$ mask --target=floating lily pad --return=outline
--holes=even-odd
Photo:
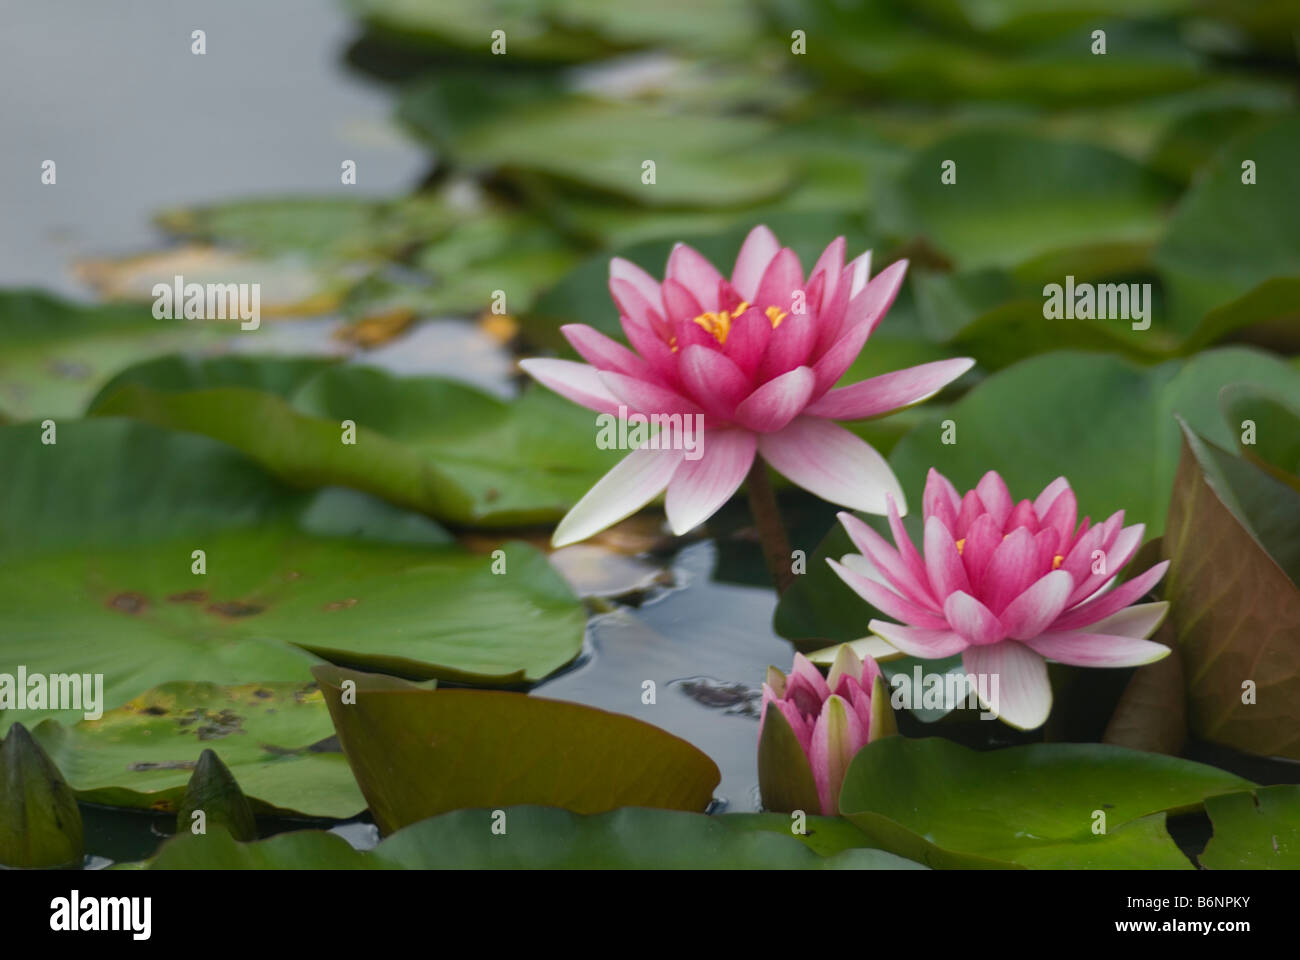
[[[1174,484],[1163,554],[1172,561],[1165,585],[1165,596],[1171,603],[1170,615],[1186,672],[1191,728],[1198,737],[1252,753],[1300,758],[1300,725],[1296,721],[1295,704],[1300,701],[1300,524],[1300,492],[1243,459],[1231,456],[1185,426],[1183,455]]]
[[[578,95],[542,92],[523,98],[475,100],[475,111],[468,115],[463,107],[468,89],[479,97],[486,83],[480,78],[456,76],[425,81],[410,90],[401,108],[402,117],[416,130],[433,141],[447,161],[471,170],[492,170],[542,176],[627,198],[645,206],[732,206],[770,198],[790,182],[795,167],[785,158],[760,154],[756,147],[774,131],[771,124],[760,118],[671,110],[637,101],[617,102]],[[653,184],[645,176],[647,160],[655,163]]]
[[[966,270],[1000,266],[1010,268],[1039,255],[1097,245],[1154,241],[1161,229],[1163,208],[1172,198],[1173,190],[1165,181],[1125,157],[1094,146],[1045,139],[1012,132],[983,131],[957,134],[917,154],[900,181],[906,226],[925,236]],[[955,183],[944,183],[941,178],[947,160],[955,164]]]
[[[238,844],[223,830],[204,836],[182,835],[168,842],[149,865],[154,869],[922,869],[920,865],[880,850],[831,845],[832,855],[824,856],[793,836],[781,836],[758,818],[726,815],[711,817],[702,814],[630,808],[587,817],[546,807],[522,806],[500,810],[505,833],[493,833],[494,810],[463,810],[424,820],[394,833],[369,852],[356,851],[335,834],[313,831],[282,834],[256,843]]]
[[[577,704],[500,691],[429,690],[328,665],[314,670],[329,706],[343,748],[376,822],[385,833],[449,810],[533,804],[560,807],[580,813],[593,813],[631,806],[703,811],[721,777],[715,763],[691,744],[641,720]]]
[[[1248,384],[1235,384],[1227,387],[1220,393],[1220,401],[1229,429],[1236,432],[1238,448],[1247,459],[1276,478],[1300,490],[1300,404],[1293,404],[1282,397]]]
[[[889,736],[870,744],[857,754],[846,774],[840,798],[841,813],[883,848],[931,866],[958,868],[994,868],[998,867],[1191,869],[1190,864],[1164,829],[1165,813],[1198,809],[1206,798],[1251,787],[1250,782],[1214,768],[1170,757],[1097,744],[1039,744],[978,752],[938,738],[915,740]],[[1094,832],[1100,814],[1104,814],[1104,832]]]
[[[1168,224],[1167,231],[1155,256],[1168,285],[1172,321],[1188,331],[1209,311],[1246,295],[1262,283],[1277,278],[1300,278],[1300,231],[1296,231],[1291,199],[1300,193],[1300,169],[1294,161],[1300,149],[1300,121],[1292,116],[1246,133],[1226,144],[1184,197]],[[1275,303],[1277,317],[1294,317],[1294,300]],[[1256,183],[1243,183],[1243,163],[1254,162]]]
[[[231,771],[255,812],[341,818],[353,816],[366,807],[342,753],[322,745],[334,732],[325,702],[315,684],[309,681],[219,686],[209,683],[169,683],[150,690],[94,720],[44,720],[33,732],[83,802],[166,811],[176,811],[202,751],[211,748]]]
[[[60,425],[57,444],[42,445],[37,424],[0,427],[0,618],[0,663],[25,665],[30,673],[103,673],[105,709],[113,709],[158,684],[200,678],[220,685],[307,680],[309,668],[323,657],[422,678],[437,677],[477,683],[516,683],[538,680],[579,653],[585,620],[581,605],[539,552],[519,542],[504,547],[507,574],[493,574],[493,559],[464,552],[433,522],[352,491],[293,492],[229,448],[203,437],[173,433],[133,421],[101,419]],[[6,710],[3,723],[44,717],[48,709]],[[194,573],[195,550],[202,550],[206,573]]]
[[[0,412],[12,420],[77,417],[111,374],[125,366],[151,356],[214,341],[211,330],[188,320],[156,320],[146,305],[80,306],[37,291],[0,291],[0,337],[5,345],[0,358]]]
[[[1300,785],[1285,784],[1258,788],[1254,793],[1244,792],[1207,799],[1205,806],[1215,832],[1198,860],[1207,869],[1300,869]]]
[[[205,434],[237,447],[283,479],[300,486],[346,485],[458,525],[500,527],[558,520],[622,455],[620,451],[597,449],[595,415],[541,388],[531,388],[511,403],[455,381],[429,377],[400,378],[379,370],[356,366],[327,368],[314,378],[291,380],[282,373],[284,361],[250,358],[216,364],[178,357],[124,372],[91,408],[95,416],[129,416],[160,425]],[[356,444],[344,444],[344,420],[355,424]],[[293,394],[290,400],[264,389],[273,381]]]

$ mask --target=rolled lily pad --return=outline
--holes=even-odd
[[[507,692],[421,688],[327,665],[313,670],[329,706],[341,744],[377,824],[386,833],[449,810],[533,804],[558,807],[580,813],[596,813],[627,806],[703,811],[721,777],[717,765],[691,744],[643,721],[582,705]]]
[[[294,492],[236,452],[205,437],[174,433],[133,421],[99,419],[60,424],[56,444],[44,445],[38,424],[0,427],[0,617],[0,663],[26,666],[28,673],[103,673],[106,711],[159,684],[198,677],[217,684],[307,680],[309,668],[323,657],[411,676],[497,684],[536,681],[571,660],[580,650],[585,618],[581,605],[539,552],[520,542],[504,546],[505,575],[493,573],[494,559],[462,551],[436,523],[351,491]],[[52,712],[38,707],[5,711],[2,722],[38,719]]]
[[[82,818],[73,793],[55,764],[22,724],[15,724],[0,742],[0,865],[24,868],[80,865],[84,850],[84,832]]]
[[[1205,806],[1215,832],[1198,860],[1202,866],[1211,869],[1300,869],[1300,785],[1286,784],[1259,788],[1254,793],[1244,792],[1207,799]]]
[[[1300,493],[1242,458],[1233,457],[1185,426],[1183,456],[1174,485],[1163,554],[1172,561],[1164,589],[1186,674],[1191,728],[1198,737],[1251,753],[1300,759],[1300,727],[1295,714],[1300,688]]]
[[[1206,798],[1252,787],[1250,782],[1215,768],[1170,757],[1097,744],[1039,744],[978,752],[939,738],[915,740],[891,736],[870,744],[857,754],[847,771],[840,798],[841,812],[880,847],[931,866],[955,868],[1037,867],[1064,868],[1192,868],[1164,828],[1164,814],[1198,809]]]
[[[369,852],[356,851],[335,834],[313,831],[282,834],[256,843],[239,844],[222,830],[203,837],[182,835],[168,842],[148,865],[154,869],[921,869],[920,865],[880,850],[850,847],[844,843],[848,826],[837,831],[837,843],[827,841],[825,857],[809,842],[779,832],[761,818],[626,808],[589,817],[547,807],[522,806],[493,810],[462,810],[423,820],[394,833]],[[820,827],[821,818],[810,818],[810,832]]]
[[[124,366],[166,352],[213,341],[214,335],[203,325],[191,321],[155,319],[147,305],[80,306],[37,291],[0,291],[0,339],[6,344],[0,358],[0,414],[16,420],[78,416],[109,376]]]
[[[202,433],[241,449],[276,475],[297,486],[341,485],[351,487],[457,525],[499,527],[558,520],[623,454],[597,448],[595,415],[542,389],[532,388],[511,403],[455,381],[429,377],[403,378],[372,368],[335,366],[307,379],[281,374],[286,361],[267,358],[240,358],[216,363],[175,357],[124,372],[92,405],[93,416],[131,416],[158,425]],[[343,443],[346,420],[355,426],[355,444]]]
[[[210,748],[230,771],[255,812],[339,818],[354,816],[366,806],[341,752],[317,746],[334,734],[327,707],[314,683],[298,681],[223,687],[208,683],[168,683],[148,691],[97,719],[67,723],[47,718],[33,732],[84,802],[171,812],[178,809],[201,755]]]

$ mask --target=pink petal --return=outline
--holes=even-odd
[[[806,756],[809,754],[811,747],[812,727],[793,702],[788,699],[773,699],[773,704],[778,708],[789,724]]]
[[[1125,608],[1147,594],[1162,577],[1170,565],[1169,561],[1162,561],[1141,574],[1110,591],[1071,608],[1050,625],[1054,631],[1070,631],[1087,627]]]
[[[927,519],[932,516],[937,516],[951,532],[956,526],[957,513],[961,503],[961,497],[951,482],[934,468],[930,468],[927,474],[927,480],[923,495],[923,518]]]
[[[951,534],[939,518],[932,516],[926,520],[924,531],[924,559],[931,588],[936,598],[943,600],[956,591],[970,592],[969,580]]]
[[[656,284],[653,304],[644,297],[638,289],[626,281],[615,279],[610,282],[610,290],[616,305],[628,324],[652,333],[666,340],[670,332],[670,327],[666,320],[660,290]]]
[[[1040,521],[1034,510],[1031,502],[1027,500],[1021,500],[1013,509],[1007,522],[1007,528],[1018,528],[1023,527],[1036,534],[1040,528]]]
[[[754,303],[760,282],[769,264],[780,249],[780,244],[771,230],[764,225],[760,225],[751,230],[741,247],[733,272],[731,283],[748,302]]]
[[[711,517],[737,490],[751,467],[756,451],[756,438],[746,430],[709,430],[703,437],[703,456],[697,460],[685,459],[673,476],[667,488],[666,512],[673,534],[680,536]]]
[[[866,286],[848,305],[838,338],[817,361],[814,368],[818,376],[817,393],[823,392],[833,386],[857,357],[866,341],[892,304],[900,289],[908,265],[905,259],[891,265],[869,282]]]
[[[677,280],[669,279],[664,282],[662,289],[664,304],[668,317],[676,331],[685,320],[698,327],[694,322],[694,318],[701,316],[706,310],[693,291]],[[707,331],[701,331],[710,336]]]
[[[975,363],[967,357],[932,362],[884,374],[847,386],[833,389],[809,406],[808,414],[839,420],[854,420],[877,416],[923,401],[963,374]]]
[[[620,319],[624,332],[633,348],[646,362],[657,380],[674,389],[680,387],[676,355],[659,333],[647,326],[638,325],[625,316]]]
[[[832,694],[829,686],[818,667],[800,653],[796,653],[793,660],[793,666],[790,676],[802,678],[815,692],[820,702]]]
[[[958,590],[947,597],[944,604],[944,613],[950,627],[970,644],[985,645],[997,643],[1005,637],[1005,633],[999,620],[978,600],[963,591]]]
[[[976,595],[983,595],[985,573],[995,551],[1003,541],[1002,530],[990,514],[983,514],[975,519],[967,531],[961,553],[962,561],[968,575],[969,581]]]
[[[950,627],[944,618],[936,615],[890,589],[842,565],[831,558],[827,558],[827,562],[839,577],[863,599],[884,614],[909,625],[929,629],[946,631]]]
[[[1040,518],[1045,519],[1047,512],[1061,494],[1070,489],[1067,479],[1062,476],[1049,483],[1034,501],[1034,507]]]
[[[846,239],[842,235],[831,242],[820,255],[811,272],[814,276],[824,271],[825,279],[821,300],[813,304],[810,298],[810,305],[814,305],[818,314],[822,313],[833,299],[836,286],[843,270],[846,247]]]
[[[1068,573],[1056,569],[1044,575],[1008,604],[999,617],[1006,634],[1014,640],[1028,641],[1038,636],[1054,622],[1064,608],[1073,588],[1073,582]]]
[[[995,702],[990,703],[979,697],[986,708],[997,713],[1002,720],[1012,726],[1024,730],[1036,729],[1045,722],[1051,710],[1052,693],[1045,662],[1041,656],[1019,642],[1009,640],[997,644],[968,648],[963,654],[963,664],[965,672],[997,678]],[[994,689],[991,678],[987,688],[992,694]]]
[[[677,243],[669,256],[665,277],[679,283],[691,292],[704,310],[712,312],[718,310],[718,297],[719,285],[723,278],[717,269],[703,256],[688,245]]]
[[[1075,631],[1058,633],[1046,633],[1029,642],[1029,646],[1043,657],[1070,665],[1092,667],[1120,667],[1139,666],[1157,661],[1170,653],[1170,647],[1152,641],[1130,637]]]
[[[956,525],[951,531],[954,537],[958,539],[965,538],[971,525],[979,516],[986,515],[986,511],[982,501],[975,490],[969,490],[962,498],[957,516]]]
[[[1041,521],[1040,527],[1054,529],[1058,534],[1058,548],[1067,547],[1070,543],[1077,519],[1077,500],[1072,490],[1066,485],[1063,491],[1057,494],[1045,511],[1039,510],[1036,501],[1035,509],[1038,513]]]
[[[752,304],[764,312],[770,306],[775,306],[788,313],[793,313],[793,301],[795,293],[803,289],[803,278],[802,269],[797,256],[791,248],[782,248],[771,261],[764,272]]]
[[[616,287],[625,285],[637,294],[646,306],[662,313],[663,308],[660,292],[660,284],[651,275],[635,264],[622,258],[616,257],[610,261],[610,280],[611,292],[616,302],[622,307],[623,294]],[[639,320],[629,309],[622,309],[623,313]]]
[[[994,516],[997,523],[1005,529],[1014,506],[1005,482],[996,471],[988,471],[981,479],[975,489],[987,512]]]
[[[598,375],[611,394],[620,399],[632,411],[648,416],[659,414],[690,414],[703,413],[702,409],[686,398],[660,385],[620,374],[603,371]]]
[[[772,332],[769,346],[758,371],[758,380],[766,381],[804,364],[808,358],[817,330],[814,318],[808,315],[792,315],[785,317]]]
[[[996,547],[984,574],[981,595],[989,609],[996,615],[1000,615],[1009,603],[1030,586],[1043,571],[1039,564],[1033,535],[1023,528],[1012,532]]]
[[[1112,544],[1102,547],[1104,556],[1100,558],[1101,573],[1092,573],[1092,567],[1088,566],[1088,576],[1082,583],[1078,583],[1070,601],[1073,605],[1092,596],[1108,581],[1119,573],[1141,546],[1144,538],[1145,524],[1137,524],[1122,529],[1115,535]]]
[[[811,742],[810,761],[818,791],[823,815],[838,816],[838,797],[845,773],[854,755],[866,742],[866,731],[856,713],[842,697],[833,694],[823,706],[814,727]]]
[[[851,540],[861,553],[868,558],[883,575],[889,587],[936,615],[940,606],[930,590],[924,563],[912,548],[914,559],[910,562],[904,560],[900,552],[891,546],[866,523],[849,513],[843,511],[837,515]],[[890,513],[896,516],[896,507],[890,502]],[[905,541],[910,547],[910,541],[903,530]],[[901,518],[898,525],[901,530]]]
[[[620,401],[603,382],[597,369],[589,365],[565,360],[542,358],[533,358],[520,361],[519,366],[536,380],[560,395],[586,408],[619,416],[627,411],[620,411]]]
[[[845,331],[845,321],[855,282],[860,276],[864,285],[870,262],[870,253],[867,252],[852,262],[841,272],[833,292],[823,293],[823,303],[818,316],[818,331],[811,355],[812,359],[820,359],[839,339]]]
[[[755,307],[751,307],[732,323],[731,328],[722,351],[734,361],[747,377],[752,379],[765,355],[772,337],[773,331],[770,320]]]
[[[600,369],[608,370],[643,379],[651,379],[654,375],[646,361],[623,345],[587,325],[581,324],[567,324],[560,327],[562,333],[573,347],[587,362]]]
[[[891,496],[887,496],[888,520],[897,551],[906,571],[910,574],[909,582],[918,591],[916,599],[937,609],[939,604],[930,589],[928,577],[924,562],[904,526],[897,505]]]
[[[762,434],[759,439],[760,454],[779,472],[793,482],[829,502],[870,513],[885,513],[887,496],[892,494],[905,511],[905,500],[902,490],[887,463],[869,444],[831,421],[808,417],[798,417],[779,432]]]
[[[770,433],[783,429],[804,409],[813,388],[814,379],[811,369],[807,367],[798,367],[765,383],[743,400],[735,409],[735,419],[749,429],[763,433]]]
[[[643,447],[632,452],[595,484],[561,521],[553,534],[552,545],[558,547],[581,541],[608,527],[638,510],[665,489],[683,459],[683,450],[654,450]]]
[[[1089,626],[1088,632],[1142,639],[1148,639],[1162,623],[1168,611],[1169,605],[1168,601],[1161,601],[1129,606]]]
[[[730,420],[736,413],[738,404],[750,394],[751,386],[749,379],[735,363],[717,350],[701,345],[692,345],[681,351],[679,370],[688,392],[710,415],[722,420]]]
[[[941,659],[966,650],[969,646],[968,642],[954,631],[911,627],[873,619],[869,624],[869,629],[905,654],[923,659]]]

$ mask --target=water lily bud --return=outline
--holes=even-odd
[[[80,866],[84,853],[83,823],[74,793],[53,762],[22,724],[15,722],[0,747],[0,863],[13,867]]]
[[[185,794],[178,811],[177,832],[205,832],[216,824],[226,828],[235,840],[249,841],[257,839],[257,829],[251,807],[233,775],[212,749],[204,749],[187,786]],[[203,824],[203,831],[195,830],[196,821]],[[195,813],[202,813],[197,819]]]

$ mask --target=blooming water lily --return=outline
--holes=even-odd
[[[1044,660],[1091,667],[1125,667],[1151,663],[1169,654],[1169,647],[1147,640],[1163,619],[1168,603],[1134,604],[1160,580],[1169,564],[1166,560],[1116,587],[1117,575],[1142,545],[1145,525],[1124,526],[1122,509],[1094,526],[1086,516],[1077,526],[1077,501],[1065,477],[1054,480],[1032,501],[1014,502],[1001,476],[988,471],[975,488],[961,496],[947,479],[931,468],[923,496],[924,548],[918,552],[903,526],[899,510],[891,504],[888,516],[895,547],[858,518],[843,512],[839,518],[860,553],[828,561],[840,577],[869,604],[901,623],[872,619],[869,629],[907,655],[938,660],[961,652],[966,673],[999,677],[998,703],[985,705],[1014,727],[1033,730],[1047,720],[1053,698]]]

